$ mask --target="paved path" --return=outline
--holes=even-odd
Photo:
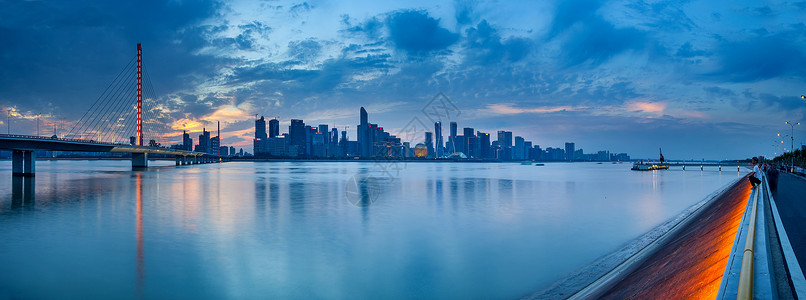
[[[779,175],[778,190],[773,195],[783,224],[793,249],[800,265],[802,270],[806,270],[806,180],[783,172]]]

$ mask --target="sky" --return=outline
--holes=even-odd
[[[292,119],[302,119],[309,125],[325,124],[347,130],[354,141],[360,106],[368,109],[370,121],[394,134],[404,132],[412,122],[432,125],[434,108],[452,108],[437,119],[484,132],[510,131],[546,149],[574,142],[587,153],[603,150],[628,153],[635,158],[655,158],[660,147],[667,159],[737,159],[760,155],[771,156],[789,148],[791,128],[784,121],[804,123],[806,84],[806,1],[356,1],[0,1],[0,107],[7,115],[0,119],[1,128],[17,134],[35,134],[37,118],[43,128],[70,127],[82,117],[136,53],[136,43],[142,43],[144,64],[153,84],[157,117],[164,126],[159,140],[165,144],[178,143],[185,129],[196,139],[202,128],[212,129],[220,121],[222,142],[251,152],[255,114],[279,118],[283,133]],[[803,125],[794,127],[795,148],[806,141],[806,129]]]

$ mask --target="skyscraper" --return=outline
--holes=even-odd
[[[193,144],[192,139],[191,139],[189,134],[185,131],[183,131],[183,150],[192,151]]]
[[[498,131],[498,144],[500,148],[498,154],[498,159],[505,160],[512,160],[512,132],[506,131]]]
[[[212,137],[210,140],[210,147],[207,152],[209,154],[216,155],[220,155],[219,151],[220,149],[220,136],[215,136],[217,137]]]
[[[525,140],[523,137],[517,136],[515,138],[514,153],[513,158],[519,160],[524,159],[525,157]]]
[[[266,127],[266,123],[263,116],[259,117],[261,118],[255,121],[255,138],[258,139],[265,139],[267,138]]]
[[[209,153],[211,147],[210,132],[206,132],[206,128],[203,128],[203,132],[199,137],[199,143],[197,148],[196,151],[199,152]]]
[[[332,139],[328,137],[330,133],[328,128],[329,126],[325,124],[320,124],[318,127],[318,132],[322,134],[323,136],[323,143],[325,144],[329,144],[331,140]]]
[[[475,130],[472,128],[463,128],[463,141],[462,145],[457,145],[457,148],[462,152],[469,158],[474,157],[472,152],[475,145],[474,140],[475,142]]]
[[[479,142],[479,147],[480,149],[479,154],[481,158],[492,158],[490,149],[491,147],[490,134],[488,133],[478,132],[477,134]]]
[[[305,124],[302,120],[296,119],[292,119],[289,128],[289,148],[294,147],[297,154],[306,154],[306,133]]]
[[[574,153],[575,145],[574,143],[566,142],[565,145],[565,156],[566,154],[565,160],[569,161],[573,161],[574,159]]]
[[[436,123],[435,121],[435,127],[436,143],[435,145],[436,157],[441,158],[444,156],[443,149],[444,151],[441,129],[441,122],[437,121]]]
[[[452,153],[457,152],[456,142],[455,142],[457,134],[457,123],[455,122],[450,122],[450,131],[449,142],[451,145],[449,151]]]
[[[364,107],[360,107],[360,123],[357,129],[357,134],[359,149],[359,157],[370,157],[372,153],[372,141],[370,131],[370,125],[368,122],[368,114]]]
[[[268,124],[269,124],[269,137],[276,137],[280,135],[279,130],[279,122],[276,118],[271,120],[270,120]]]
[[[425,132],[425,143],[427,151],[428,151],[427,158],[434,158],[435,153],[434,150],[433,139],[432,137],[433,133],[431,132]]]

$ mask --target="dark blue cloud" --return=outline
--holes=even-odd
[[[341,31],[354,35],[360,35],[365,37],[371,40],[378,40],[382,39],[383,31],[384,27],[384,23],[379,20],[375,17],[372,17],[358,25],[352,26],[348,18],[342,22],[349,27],[345,30]]]
[[[165,1],[129,2],[91,1],[77,3],[37,1],[13,1],[4,3],[0,15],[0,42],[4,47],[0,62],[4,70],[0,72],[0,98],[15,104],[26,103],[27,108],[45,113],[53,112],[60,118],[73,119],[83,113],[123,67],[135,54],[135,44],[142,43],[144,48],[145,69],[151,76],[158,94],[188,87],[195,83],[188,76],[211,72],[217,63],[203,57],[187,55],[197,49],[188,48],[183,42],[197,38],[180,32],[216,14],[222,6],[216,1]],[[34,86],[47,86],[48,88],[32,93]]]
[[[387,25],[389,29],[390,39],[397,48],[401,49],[413,54],[423,54],[434,51],[442,50],[454,44],[459,38],[458,34],[453,33],[439,25],[439,20],[432,18],[424,11],[414,11],[411,10],[392,13],[387,20]]]
[[[556,36],[569,28],[577,22],[584,22],[590,20],[599,18],[596,14],[597,11],[601,6],[602,1],[598,0],[572,0],[568,1],[561,1],[557,7],[548,37],[552,38]]]
[[[723,42],[717,50],[718,64],[717,70],[706,74],[716,80],[743,82],[764,80],[782,76],[801,74],[800,70],[806,61],[806,57],[798,45],[792,41],[776,37],[761,37],[752,39],[730,42]]]
[[[561,1],[556,10],[552,24],[547,37],[549,41],[561,36],[565,38],[562,45],[563,61],[558,64],[565,67],[588,63],[594,66],[601,64],[616,55],[626,51],[643,49],[648,43],[648,36],[644,32],[632,27],[618,28],[598,15],[597,12],[601,6],[601,1],[595,0],[573,0],[569,1]]]
[[[472,23],[477,17],[474,9],[475,1],[465,1],[455,0],[454,3],[455,14],[455,18],[458,24],[463,25],[468,25]]]
[[[617,28],[612,24],[600,19],[594,19],[587,22],[577,30],[574,30],[563,45],[563,50],[565,58],[564,62],[566,66],[573,66],[585,63],[589,63],[594,66],[601,64],[616,55],[624,52],[628,50],[639,50],[644,49],[648,41],[647,35],[643,32],[634,28]]]
[[[494,64],[502,62],[516,62],[521,60],[531,51],[531,41],[523,38],[517,38],[513,37],[502,41],[501,36],[485,19],[474,28],[470,28],[466,30],[466,61],[471,64],[481,65]]]
[[[687,42],[681,46],[677,51],[675,55],[679,57],[686,58],[690,58],[700,56],[706,56],[710,54],[708,52],[704,50],[694,49],[690,42]]]
[[[627,7],[635,10],[640,15],[647,19],[640,25],[662,30],[688,31],[697,28],[695,24],[687,15],[682,7],[685,3],[678,1],[659,1],[650,3],[640,0],[624,5]]]
[[[731,90],[723,88],[716,86],[711,86],[713,87],[708,87],[704,88],[704,92],[705,91],[707,96],[712,97],[735,97],[736,93]]]

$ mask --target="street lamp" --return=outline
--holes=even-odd
[[[8,129],[7,134],[10,134],[10,115],[11,109],[7,109],[8,114],[7,117],[7,123]]]
[[[39,127],[39,122],[40,114],[38,113],[36,114],[37,128],[37,136],[41,135],[40,134]]]
[[[791,145],[790,150],[792,155],[791,162],[791,171],[789,172],[794,172],[794,126],[796,125],[800,125],[800,122],[794,123],[787,121],[786,120],[786,124],[791,126],[791,136],[790,134],[791,141]]]

